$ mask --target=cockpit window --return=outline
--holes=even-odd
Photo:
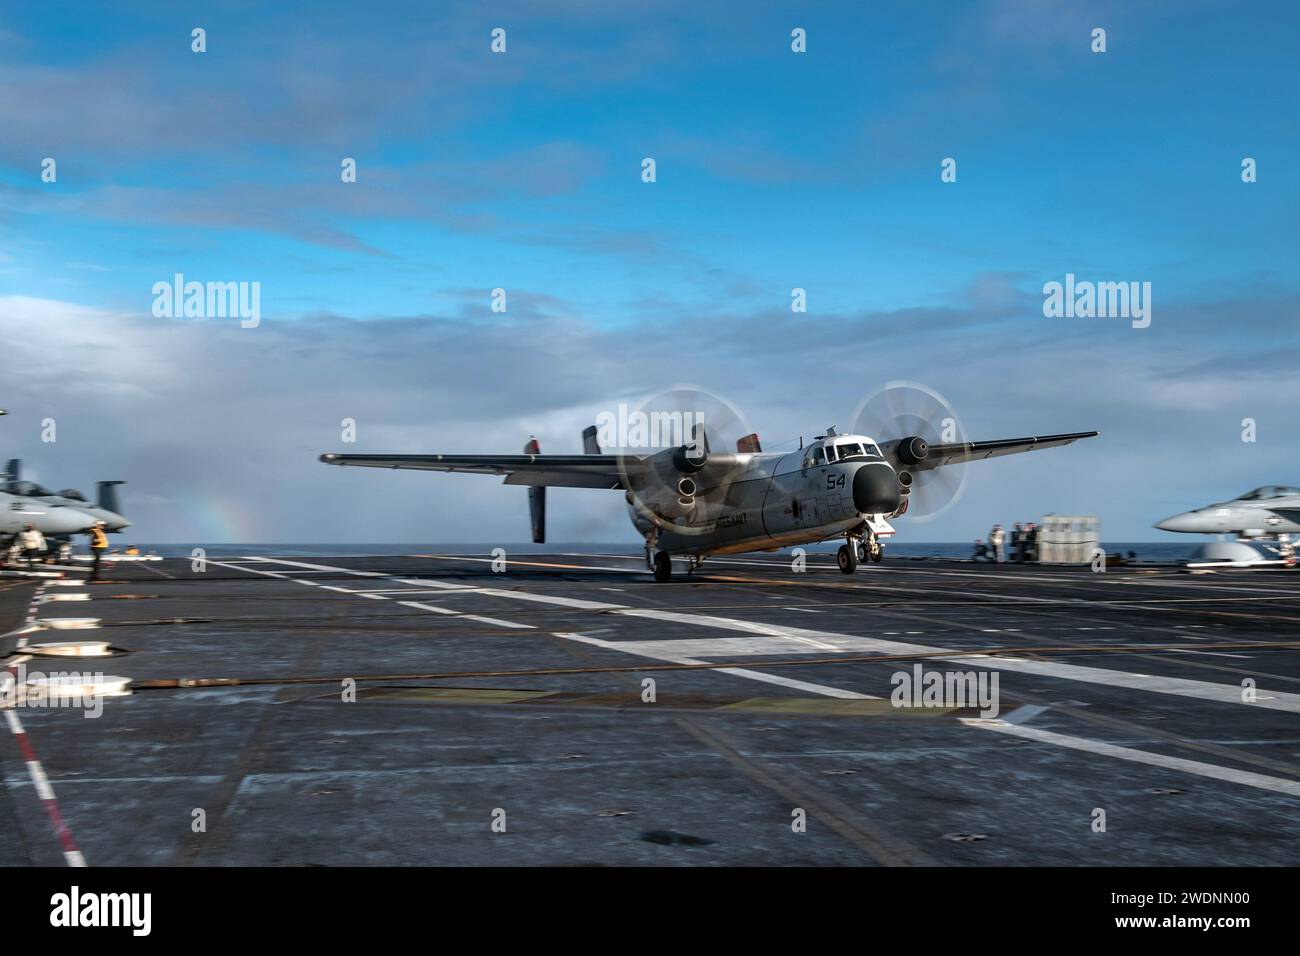
[[[841,459],[856,457],[861,457],[864,453],[861,445],[857,443],[842,443],[837,446],[839,453]]]
[[[812,462],[814,466],[820,465],[824,463],[824,456],[822,448],[820,446],[813,448],[812,455]]]
[[[1285,486],[1263,486],[1243,494],[1238,500],[1262,500],[1280,497],[1300,495],[1300,488]]]
[[[73,489],[66,489],[60,492],[60,496],[70,500],[74,500],[84,502],[88,501],[79,490]]]
[[[826,460],[829,464],[835,462],[837,458],[842,456],[837,455],[837,446],[828,444],[824,446]]]

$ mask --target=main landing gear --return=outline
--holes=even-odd
[[[651,529],[645,535],[645,554],[647,567],[652,571],[656,581],[662,583],[671,580],[672,574],[671,558],[667,552],[657,549],[657,529]],[[692,571],[697,564],[694,560],[691,566]]]

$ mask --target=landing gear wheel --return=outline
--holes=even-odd
[[[872,562],[878,563],[882,561],[884,556],[884,546],[878,543],[877,543],[869,550],[870,558]]]
[[[672,573],[672,568],[670,556],[665,551],[659,551],[655,553],[653,567],[655,580],[661,583],[670,581]]]
[[[854,573],[857,567],[858,561],[856,549],[847,544],[841,546],[837,553],[837,564],[841,572],[845,574],[850,574]]]

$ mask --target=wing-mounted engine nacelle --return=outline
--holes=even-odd
[[[679,473],[687,475],[695,474],[703,470],[708,465],[709,455],[708,450],[695,443],[691,443],[670,450],[672,467]]]
[[[918,436],[914,436],[899,440],[895,453],[900,462],[907,465],[919,465],[927,459],[929,451],[929,445],[924,439]]]
[[[698,442],[660,451],[645,460],[638,474],[630,475],[631,490],[639,506],[659,518],[671,521],[694,516],[704,494],[717,485],[719,477],[737,464],[737,455],[728,453],[712,453]]]
[[[638,492],[644,503],[658,515],[665,518],[677,518],[687,516],[694,510],[699,489],[699,483],[696,477],[707,465],[709,456],[707,451],[694,444],[688,444],[679,447],[662,451],[652,457],[652,471]]]

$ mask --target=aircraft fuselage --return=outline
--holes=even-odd
[[[631,491],[628,495],[629,514],[638,531],[645,535],[653,523],[658,525],[657,547],[671,554],[706,555],[768,550],[816,542],[836,537],[862,525],[868,516],[894,514],[899,506],[898,479],[891,465],[878,455],[833,462],[810,460],[809,448],[786,454],[752,454],[724,487],[701,495],[689,515],[673,520],[655,519]],[[860,511],[859,504],[881,510]],[[863,489],[879,490],[876,498]],[[865,469],[869,473],[860,479],[857,474]]]

